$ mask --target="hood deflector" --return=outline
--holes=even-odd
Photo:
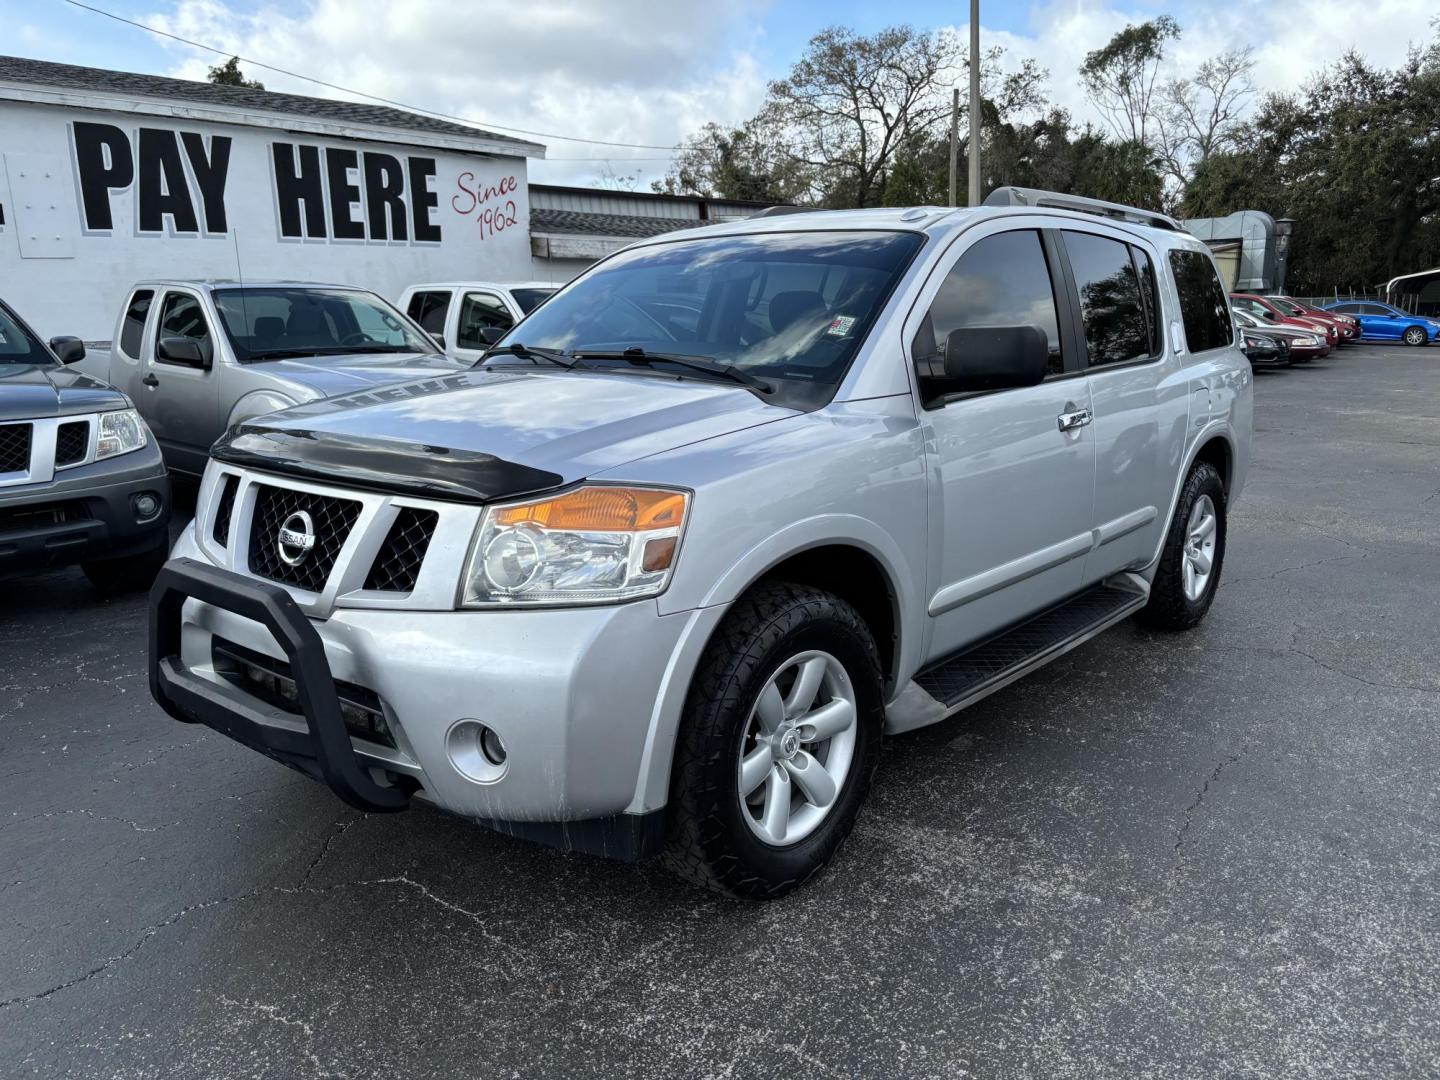
[[[394,494],[469,503],[482,503],[557,488],[565,482],[560,475],[478,452],[328,432],[265,425],[248,421],[224,436],[211,448],[211,456],[219,461],[256,470]]]

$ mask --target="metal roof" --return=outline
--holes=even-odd
[[[504,143],[514,146],[519,153],[543,153],[542,144],[387,106],[290,94],[286,93],[64,64],[11,56],[0,56],[0,80],[63,90],[97,92],[219,106],[349,124]]]
[[[644,238],[679,230],[700,227],[712,223],[704,220],[669,217],[661,217],[532,208],[530,215],[530,230],[532,234],[549,234]]]

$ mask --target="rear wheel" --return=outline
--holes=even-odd
[[[1207,462],[1196,462],[1182,489],[1147,604],[1138,615],[1141,621],[1157,629],[1186,630],[1198,624],[1208,611],[1218,585],[1223,562],[1226,536],[1225,497],[1223,482],[1217,469]]]
[[[1421,346],[1427,344],[1429,336],[1424,328],[1417,326],[1411,326],[1406,329],[1403,335],[1403,339],[1406,344],[1413,346]]]
[[[737,603],[707,648],[687,699],[672,774],[667,865],[683,877],[726,895],[752,899],[777,898],[808,879],[831,859],[854,824],[878,759],[882,714],[881,669],[873,637],[855,609],[834,595],[808,587],[777,583],[762,585]]]

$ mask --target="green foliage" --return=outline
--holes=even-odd
[[[239,61],[237,56],[233,56],[223,64],[209,67],[208,80],[214,84],[243,87],[259,90],[265,90],[264,85],[258,81],[245,78],[239,67]]]

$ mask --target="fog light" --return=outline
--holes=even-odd
[[[132,504],[136,520],[143,523],[152,519],[158,515],[162,506],[161,498],[153,492],[143,492],[132,496]]]
[[[490,763],[497,766],[504,766],[506,759],[506,752],[502,742],[497,733],[492,728],[484,727],[482,732],[480,745],[481,751]]]
[[[475,719],[462,719],[453,724],[446,735],[446,751],[452,765],[461,775],[474,782],[484,784],[497,782],[507,770],[507,753],[497,733],[486,725]]]

